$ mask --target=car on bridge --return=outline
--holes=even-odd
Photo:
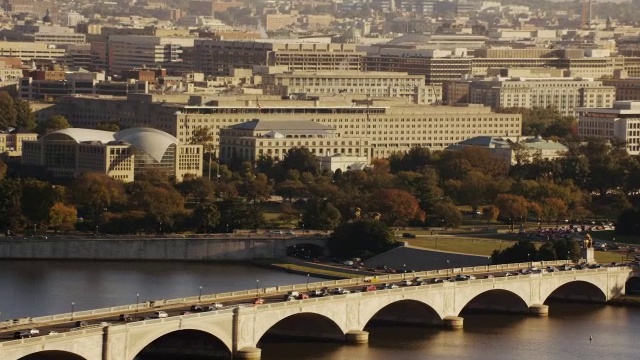
[[[125,322],[129,322],[133,321],[132,317],[130,315],[126,314],[120,314],[119,317],[119,321]]]
[[[367,285],[369,286],[364,286],[362,289],[363,292],[376,291],[377,289],[375,285]]]
[[[29,330],[18,331],[14,333],[14,338],[19,339],[27,338],[31,338],[33,336],[38,336],[40,333],[41,332],[37,329],[27,329]]]
[[[193,305],[190,307],[190,311],[195,312],[203,312],[204,310],[205,309],[201,306],[197,305]]]
[[[264,304],[264,299],[262,298],[256,298],[253,300],[253,304],[255,305],[259,305]]]
[[[213,311],[218,310],[223,308],[224,306],[223,304],[218,302],[208,306],[205,309],[205,311]]]
[[[152,319],[167,318],[168,316],[167,312],[163,311],[155,311],[151,316]]]

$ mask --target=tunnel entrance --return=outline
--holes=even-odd
[[[69,352],[61,351],[43,351],[20,358],[20,360],[85,360],[83,357]]]
[[[155,340],[145,347],[133,360],[227,360],[231,359],[231,353],[224,343],[215,337],[207,333],[196,330],[180,330],[165,335]]]
[[[302,259],[309,260],[317,259],[323,257],[324,253],[324,248],[318,245],[314,244],[297,244],[287,247],[286,251],[286,255]]]
[[[477,313],[520,313],[525,314],[530,310],[524,300],[514,293],[506,290],[499,289],[495,289],[480,294],[469,301],[461,311],[461,316]]]
[[[573,281],[559,287],[549,295],[544,304],[548,304],[556,302],[579,302],[602,303],[606,303],[606,295],[596,286],[588,282],[582,281]]]

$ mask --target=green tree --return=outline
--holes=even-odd
[[[191,144],[198,144],[203,145],[208,144],[212,144],[214,140],[214,134],[209,128],[205,127],[200,127],[193,130],[191,134],[191,138],[189,140]]]
[[[495,206],[491,205],[492,206],[487,206],[483,208],[482,213],[482,218],[487,221],[487,225],[489,225],[492,221],[496,221],[499,215],[499,208]]]
[[[32,111],[29,102],[22,100],[15,100],[16,120],[16,127],[24,129],[28,131],[33,131],[36,126],[36,121],[35,116]]]
[[[318,159],[307,147],[295,147],[288,150],[279,164],[284,174],[285,173],[290,170],[296,170],[300,173],[309,172],[315,176],[319,174],[320,170],[320,167]]]
[[[14,99],[6,92],[0,92],[0,131],[5,130],[9,128],[15,128],[17,125],[17,113]]]
[[[21,230],[25,225],[25,219],[22,213],[22,185],[20,179],[7,177],[0,181],[0,229],[15,232]]]
[[[550,242],[546,242],[542,244],[538,250],[538,260],[543,261],[552,261],[557,260],[557,255],[555,249],[554,244]]]
[[[64,116],[60,115],[53,115],[48,119],[37,124],[36,128],[36,132],[41,135],[44,135],[54,131],[65,129],[71,127],[68,121]]]
[[[97,124],[95,128],[97,130],[116,132],[120,131],[120,127],[119,122],[115,121],[102,121]]]
[[[502,250],[503,251],[495,250],[490,257],[493,264],[516,263],[534,261],[538,260],[538,255],[536,247],[531,241],[526,239],[524,240],[520,240],[512,246]]]
[[[344,223],[336,228],[329,239],[328,245],[330,250],[333,255],[346,258],[355,257],[367,257],[363,254],[378,254],[391,249],[398,244],[391,230],[383,222],[372,220],[356,220],[356,221]]]
[[[237,229],[257,229],[263,227],[265,223],[261,207],[259,205],[249,203],[240,198],[229,198],[218,203],[218,208],[221,215],[220,220],[216,229],[220,232],[232,232]]]
[[[436,204],[433,208],[432,214],[438,219],[440,224],[446,227],[457,228],[462,224],[462,215],[460,211],[452,202],[443,201]]]
[[[211,201],[215,199],[216,189],[216,184],[206,178],[200,178],[192,177],[186,179],[177,185],[177,189],[185,199],[185,203],[192,203],[197,205]]]
[[[202,231],[206,233],[215,228],[219,224],[220,218],[220,213],[215,203],[211,202],[202,202],[197,205],[192,214],[192,219],[197,228]]]
[[[342,217],[340,211],[328,201],[321,198],[311,198],[306,202],[302,220],[305,229],[332,230],[340,224]]]
[[[542,219],[548,222],[552,221],[556,221],[566,216],[568,211],[568,208],[566,204],[563,200],[555,198],[545,198],[542,204]]]
[[[143,190],[141,202],[142,204],[142,209],[146,210],[149,219],[153,225],[158,224],[158,228],[160,232],[166,231],[175,225],[176,216],[184,211],[184,199],[176,190],[171,187],[157,186],[145,186]]]
[[[59,187],[52,186],[50,183],[29,178],[22,181],[22,214],[31,222],[41,226],[48,222],[51,207],[57,202],[61,200],[62,196]]]

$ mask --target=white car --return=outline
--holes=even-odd
[[[164,311],[157,311],[152,314],[151,318],[157,319],[162,318],[167,318],[168,316],[168,314]]]
[[[401,286],[410,286],[412,285],[412,281],[410,280],[404,280],[401,282]]]

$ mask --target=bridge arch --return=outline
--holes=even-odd
[[[19,358],[18,360],[88,360],[84,357],[72,352],[57,350],[47,350],[38,352]]]
[[[631,276],[633,277],[628,278],[625,283],[625,294],[630,295],[636,295],[640,294],[640,277],[636,276]]]
[[[401,299],[387,304],[380,308],[373,314],[369,317],[363,320],[363,328],[373,324],[374,322],[391,323],[422,326],[441,325],[442,321],[442,316],[431,306],[421,301],[413,299]]]
[[[522,313],[528,313],[530,304],[524,299],[522,295],[515,292],[511,289],[494,288],[483,292],[481,292],[468,300],[460,309],[458,316],[464,312],[480,311],[499,312]]]
[[[603,289],[602,285],[590,280],[582,279],[578,280],[570,280],[550,290],[545,296],[541,296],[541,300],[546,304],[555,299],[560,300],[594,302],[606,302],[608,298],[607,291]]]
[[[330,317],[326,315],[313,312],[298,312],[278,319],[274,322],[272,321],[270,325],[261,327],[261,329],[255,329],[255,335],[256,343],[261,341],[268,335],[302,338],[336,340],[343,340],[346,330]]]
[[[382,319],[386,318],[393,322],[393,316],[397,317],[398,322],[402,321],[398,316],[402,316],[402,312],[408,309],[416,311],[423,316],[423,319],[428,319],[427,324],[436,323],[440,323],[445,316],[444,311],[444,304],[435,297],[425,296],[424,291],[417,291],[401,293],[391,291],[385,294],[383,290],[372,294],[371,296],[365,296],[361,301],[359,319],[360,326],[358,330],[363,330],[366,325],[377,316]],[[429,300],[437,301],[435,303],[428,302]]]
[[[189,331],[211,335],[213,341],[218,341],[223,344],[227,351],[231,352],[232,346],[232,335],[215,326],[208,326],[200,324],[191,324],[186,326],[181,325],[177,328],[173,326],[169,327],[158,326],[152,327],[146,327],[136,342],[128,345],[128,350],[127,352],[128,360],[132,360],[146,348],[155,341],[167,335],[178,332]],[[130,337],[130,339],[134,339],[137,337]]]

